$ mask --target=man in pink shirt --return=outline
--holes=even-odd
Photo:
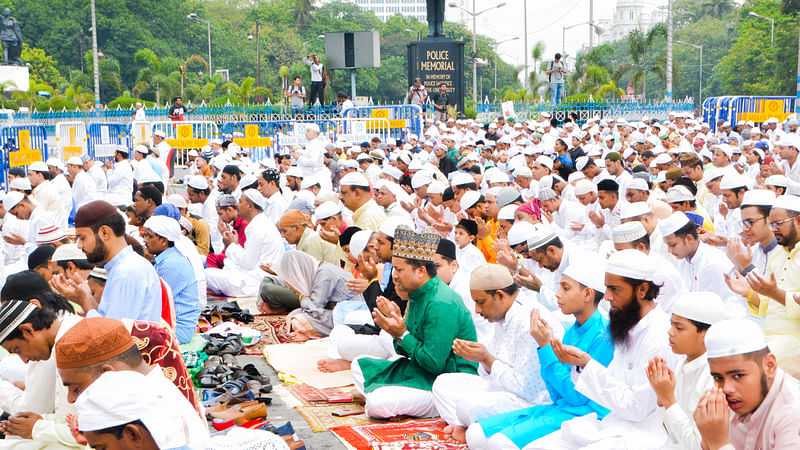
[[[800,449],[800,382],[778,368],[776,359],[767,346],[762,331],[755,322],[744,319],[734,319],[719,322],[711,326],[706,334],[705,339],[710,370],[716,386],[708,391],[698,405],[694,418],[701,436],[704,449],[715,450],[719,449],[732,450]]]

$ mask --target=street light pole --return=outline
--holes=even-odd
[[[752,11],[748,13],[750,16],[760,18],[765,20],[769,20],[771,28],[770,33],[771,46],[774,46],[774,19],[769,17],[763,16]]]
[[[497,89],[497,60],[499,55],[498,52],[498,46],[506,42],[512,41],[519,40],[519,37],[514,37],[495,43],[494,46],[494,89]]]
[[[668,106],[668,111],[671,111],[672,95],[672,87],[673,81],[672,77],[673,65],[673,0],[668,0],[667,23],[667,50],[666,73],[666,99]]]
[[[96,13],[95,0],[91,0],[91,11],[92,33],[92,42],[94,82],[95,106],[95,110],[98,114],[100,110],[100,99],[99,76],[99,69],[97,36]]]
[[[259,25],[260,27],[259,21],[255,21],[256,29],[256,54],[257,64],[256,83],[256,87],[260,87],[261,82],[260,57],[260,32]]]
[[[211,43],[210,22],[209,20],[205,20],[201,18],[195,13],[191,13],[187,15],[187,19],[192,20],[196,20],[205,23],[207,26],[208,55],[209,75],[211,78],[214,74],[212,62]]]
[[[703,69],[703,46],[690,43],[678,40],[675,41],[675,42],[693,47],[694,48],[699,49],[700,60],[699,81],[698,103],[702,108],[702,91]]]

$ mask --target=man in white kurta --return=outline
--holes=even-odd
[[[244,191],[238,205],[239,216],[248,221],[248,225],[245,230],[246,238],[245,247],[240,246],[237,239],[232,236],[222,236],[227,245],[225,249],[226,256],[224,269],[210,268],[206,269],[206,279],[208,288],[213,292],[229,296],[253,296],[258,295],[260,281],[266,274],[258,265],[263,262],[275,262],[285,251],[284,242],[276,226],[268,220],[263,213],[264,198],[255,188]]]
[[[98,199],[97,187],[93,179],[83,170],[83,163],[81,159],[77,157],[71,157],[67,162],[67,168],[70,174],[72,181],[72,197],[76,209],[94,200]]]
[[[610,411],[603,420],[597,420],[595,413],[563,422],[561,429],[529,444],[525,449],[549,449],[596,448],[619,449],[623,448],[658,449],[667,443],[667,436],[660,422],[655,395],[645,374],[649,359],[658,356],[674,367],[674,356],[669,348],[667,331],[669,327],[668,317],[653,301],[653,273],[657,270],[649,256],[631,249],[614,253],[609,258],[606,270],[606,299],[611,304],[610,331],[615,343],[614,358],[607,367],[591,359],[590,355],[573,347],[558,345],[553,348],[561,361],[574,366],[573,374],[576,390]],[[649,284],[648,292],[632,289],[626,278]],[[634,325],[620,326],[620,316],[630,320],[636,310],[639,320]]]
[[[478,420],[497,414],[549,402],[550,398],[543,380],[539,374],[540,367],[536,350],[538,345],[529,333],[531,309],[538,309],[542,318],[552,325],[556,336],[563,337],[563,328],[542,305],[532,299],[523,301],[508,269],[497,264],[486,264],[471,272],[470,289],[476,311],[494,325],[494,334],[491,342],[487,347],[479,343],[460,341],[454,342],[454,351],[462,357],[479,363],[479,375],[460,373],[450,373],[439,375],[435,381],[432,389],[435,406],[440,415],[452,427],[448,430],[456,440],[462,441],[465,428]]]
[[[61,160],[57,158],[48,158],[46,163],[50,172],[51,176],[50,180],[56,188],[60,196],[63,209],[63,213],[61,217],[62,221],[56,224],[63,229],[68,229],[68,219],[73,206],[72,193],[70,184],[65,175],[66,168]]]
[[[116,150],[115,157],[115,163],[106,173],[108,181],[107,192],[107,198],[109,202],[115,205],[128,205],[132,203],[133,194],[134,170],[130,162],[127,157],[129,150],[125,147],[121,147]]]
[[[28,166],[28,177],[33,188],[31,197],[52,216],[56,224],[62,224],[64,210],[60,196],[56,188],[48,178],[50,176],[48,166],[43,162],[37,161]]]

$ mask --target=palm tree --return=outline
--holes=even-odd
[[[184,95],[184,87],[186,80],[186,74],[189,64],[194,63],[199,63],[203,64],[207,74],[209,71],[209,67],[208,63],[202,56],[198,55],[193,55],[188,58],[180,65],[178,69],[180,73],[181,83],[181,88],[180,92],[182,98]]]
[[[152,50],[145,48],[136,52],[134,56],[134,62],[144,66],[139,71],[133,91],[137,94],[140,94],[155,86],[156,104],[161,105],[160,101],[162,90],[166,91],[166,93],[175,93],[179,88],[178,83],[169,75],[172,71],[170,67],[174,61],[164,61],[163,64]]]
[[[537,63],[541,61],[545,51],[545,44],[541,41],[537,41],[533,46],[531,51],[532,63],[532,70],[529,74],[529,86],[535,86],[538,80],[537,71]]]
[[[295,23],[298,28],[306,28],[310,24],[311,20],[311,13],[313,9],[313,0],[295,0]]]
[[[616,82],[613,80],[609,80],[608,82],[601,86],[597,89],[596,96],[600,98],[606,98],[609,94],[613,98],[618,98],[625,95],[625,91],[621,88],[617,86]]]
[[[732,0],[702,0],[700,4],[701,13],[704,16],[722,17],[734,9],[734,5]]]
[[[262,95],[263,96],[271,96],[272,92],[268,89],[263,87],[253,87],[255,80],[253,77],[247,77],[238,85],[233,82],[227,82],[220,87],[220,90],[227,90],[238,98],[242,106],[249,104],[250,99],[254,96]]]
[[[627,63],[620,66],[618,70],[622,73],[633,72],[632,79],[632,83],[634,87],[639,83],[642,87],[642,98],[646,100],[646,75],[649,73],[654,73],[660,77],[664,81],[666,77],[666,69],[665,58],[659,58],[655,60],[649,59],[649,54],[654,44],[657,39],[666,36],[666,28],[664,24],[660,23],[655,26],[646,33],[643,33],[640,29],[635,29],[630,32],[627,39],[628,43],[629,53],[633,63]],[[661,63],[663,59],[664,64]]]

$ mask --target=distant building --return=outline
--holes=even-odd
[[[625,38],[633,29],[638,29],[645,33],[657,24],[666,21],[667,17],[667,0],[617,0],[614,16],[611,18],[605,18],[598,21],[598,24],[605,32],[598,37],[601,44],[616,41]]]
[[[426,4],[426,0],[341,0],[348,2],[355,3],[364,10],[374,12],[377,17],[384,22],[390,17],[397,14],[409,17],[414,17],[423,22],[427,22]],[[330,2],[330,0],[317,0],[315,3],[317,7]]]

